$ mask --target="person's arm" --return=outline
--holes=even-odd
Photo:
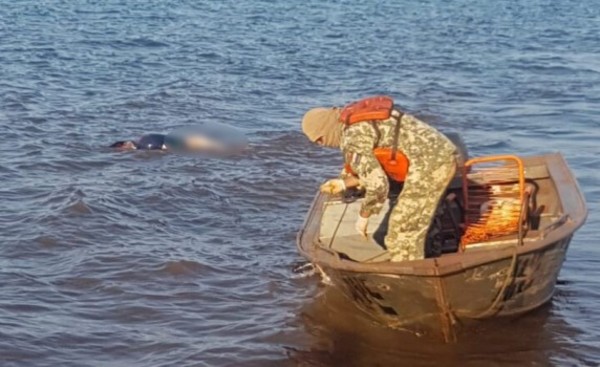
[[[347,178],[344,181],[347,187],[357,186],[359,184],[366,189],[365,197],[362,203],[360,215],[366,218],[373,214],[378,214],[381,210],[387,198],[389,189],[389,184],[388,179],[379,162],[373,152],[378,137],[374,127],[368,123],[359,123],[348,128],[345,132],[343,148],[346,162],[359,177]]]
[[[352,188],[356,187],[360,185],[360,181],[359,180],[356,176],[350,175],[347,175],[341,179],[345,182],[344,183],[346,188]]]

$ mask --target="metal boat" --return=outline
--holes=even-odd
[[[474,320],[519,315],[543,305],[552,298],[560,270],[575,231],[584,224],[587,214],[585,199],[562,154],[553,153],[528,157],[502,156],[483,157],[465,161],[450,185],[430,228],[426,248],[426,259],[391,263],[384,242],[388,216],[401,187],[392,191],[385,207],[379,215],[371,218],[367,239],[355,233],[354,224],[362,199],[359,193],[354,195],[334,196],[318,193],[315,198],[297,238],[299,253],[309,260],[331,286],[339,287],[352,302],[370,318],[389,327],[421,333],[439,334],[447,341],[455,340],[458,329]],[[503,215],[503,205],[514,209],[506,226],[486,227],[496,214]]]

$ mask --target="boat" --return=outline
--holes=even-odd
[[[336,195],[317,193],[297,237],[297,249],[321,275],[326,283],[339,288],[365,316],[387,327],[410,331],[418,335],[436,334],[448,342],[456,341],[458,330],[478,320],[520,315],[537,308],[550,301],[571,240],[576,230],[584,224],[587,216],[586,202],[574,176],[560,152],[523,157],[507,155],[468,159],[465,152],[459,169],[438,209],[428,235],[425,259],[391,263],[384,242],[388,215],[401,188],[390,189],[390,195],[381,213],[371,217],[366,239],[354,231],[354,224],[362,199],[360,191]]]

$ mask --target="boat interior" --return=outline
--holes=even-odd
[[[463,170],[458,170],[439,205],[429,229],[425,250],[425,257],[456,256],[464,252],[497,250],[517,244],[524,246],[543,237],[566,221],[567,217],[563,212],[555,183],[550,175],[546,160],[542,156],[523,159],[513,156],[495,156],[471,160],[465,163]],[[367,238],[355,232],[354,224],[359,212],[364,192],[360,190],[348,191],[342,196],[329,196],[324,204],[320,227],[319,245],[334,251],[343,259],[359,262],[373,262],[388,261],[390,257],[385,245],[388,219],[402,189],[402,183],[391,182],[389,196],[382,211],[369,219]]]

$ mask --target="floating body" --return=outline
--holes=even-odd
[[[246,147],[247,143],[246,137],[240,130],[228,125],[209,122],[196,124],[192,126],[179,128],[167,134],[156,134],[154,133],[142,135],[138,140],[131,140],[119,141],[112,144],[111,147],[120,150],[166,150],[173,151],[206,152],[224,153],[241,150]]]

